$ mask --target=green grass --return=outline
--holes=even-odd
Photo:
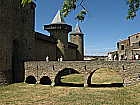
[[[121,75],[116,74],[118,73],[113,71],[115,70],[110,69],[106,69],[102,68],[104,69],[100,69],[95,72],[92,77],[92,84],[103,84],[118,83],[123,83],[123,81],[121,77],[119,76]],[[69,83],[82,84],[84,83],[84,75],[80,74],[70,74],[72,75],[63,76],[61,81],[65,83]]]
[[[93,75],[92,79],[92,83],[98,83],[96,84],[100,83],[98,84],[104,84],[117,83],[122,83],[123,81],[121,77],[119,77],[121,76],[116,73],[118,72],[113,71],[115,70],[109,69],[105,68],[107,69],[100,69],[96,71]]]
[[[82,84],[84,83],[84,75],[80,74],[70,74],[72,75],[63,76],[61,80],[61,81],[65,83],[69,83]]]
[[[140,105],[140,84],[134,85],[136,86],[122,87],[114,87],[108,88],[110,87],[102,88],[94,88],[74,87],[64,87],[58,86],[54,87],[37,84],[33,85],[31,85],[23,83],[15,83],[17,84],[13,84],[6,86],[0,86],[0,105]],[[101,71],[97,71],[93,76],[93,82],[100,83],[105,83],[119,82],[121,81],[118,76],[117,78],[118,75],[115,74],[111,71],[109,72],[108,70],[108,73],[103,70],[104,71],[99,70]],[[78,75],[73,74],[75,75],[68,76],[64,76],[62,81],[65,82],[72,83],[82,83],[83,82],[82,75],[76,74]],[[102,79],[97,78],[97,81],[95,77],[95,76],[100,75],[98,74],[102,74]],[[107,76],[105,75],[109,75],[113,73],[115,75],[113,76]],[[107,77],[111,79],[103,78],[103,77]],[[103,81],[105,80],[103,79],[108,79],[104,82]]]

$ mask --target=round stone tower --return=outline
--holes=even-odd
[[[74,31],[70,33],[70,41],[75,44],[78,45],[77,54],[77,60],[84,60],[84,41],[83,37],[84,35],[81,30],[79,25],[78,22],[74,30],[72,30]]]
[[[68,34],[71,30],[72,32],[72,26],[69,25],[65,23],[63,17],[61,15],[60,11],[58,11],[51,24],[47,25],[44,26],[44,29],[48,31],[49,33],[50,31],[50,36],[56,39],[57,39],[57,49],[58,47],[57,52],[57,58],[60,58],[62,55],[63,59],[64,60],[68,60],[68,55],[67,57],[68,51]]]
[[[29,4],[25,5],[25,7],[23,7],[20,9],[21,13],[21,20],[20,18],[21,22],[20,21],[21,25],[21,33],[20,31],[18,40],[20,41],[20,45],[21,51],[20,49],[23,58],[22,58],[24,61],[29,60],[31,60],[32,56],[32,51],[31,53],[33,46],[34,43],[33,43],[35,39],[35,34],[34,30],[35,24],[35,10],[36,4],[32,2]]]
[[[34,22],[31,17],[32,17],[34,10],[29,11],[30,8],[31,10],[31,6],[30,6],[23,8],[21,6],[21,0],[0,0],[0,84],[4,84],[9,83],[7,84],[18,81],[23,81],[24,73],[23,60],[25,60],[21,58],[23,58],[23,53],[25,50],[21,41],[21,39],[27,39],[27,38],[31,39],[30,36],[33,36]],[[26,20],[28,24],[24,24]],[[30,16],[28,17],[24,18],[26,17],[24,16]],[[28,35],[26,34],[27,32],[28,34]]]
[[[23,7],[21,7],[15,12],[18,12],[17,17],[17,26],[19,26],[15,28],[15,34],[16,36],[13,42],[13,48],[12,59],[13,75],[13,81],[16,82],[20,82],[24,81],[24,61],[32,60],[32,50],[35,38],[34,26],[35,22],[35,7],[36,7],[35,3],[32,2],[28,4]]]
[[[12,60],[13,44],[14,34],[14,30],[16,26],[15,22],[16,20],[16,18],[15,13],[16,15],[15,9],[17,6],[19,2],[18,0],[0,0],[0,84],[2,84],[11,83],[13,79],[12,79],[13,77],[12,72],[13,74],[12,67]]]

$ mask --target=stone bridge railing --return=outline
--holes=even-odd
[[[51,80],[51,85],[55,85],[59,84],[62,75],[63,77],[64,73],[67,74],[68,74],[76,72],[83,74],[84,74],[84,86],[87,86],[91,84],[91,78],[94,72],[100,68],[110,68],[116,71],[122,78],[124,82],[124,86],[126,86],[130,85],[135,84],[140,81],[140,63],[121,62],[117,61],[116,62],[110,61],[104,61],[98,62],[92,61],[61,61],[63,62],[52,61],[48,62],[44,61],[32,61],[28,62],[25,62],[25,79],[26,79],[30,76],[36,77],[35,78],[38,82],[42,79],[41,78],[45,76],[46,77]]]

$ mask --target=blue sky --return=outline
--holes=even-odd
[[[139,14],[134,20],[126,20],[127,12],[128,6],[127,8],[126,1],[128,0],[87,0],[89,1],[84,3],[84,4],[88,10],[89,11],[87,16],[86,17],[84,22],[80,23],[81,28],[83,32],[84,34],[85,32],[84,41],[85,51],[85,55],[103,55],[107,52],[112,51],[116,49],[116,42],[120,40],[125,39],[130,35],[135,33],[140,32],[140,18]],[[36,25],[35,30],[44,34],[49,35],[49,33],[48,32],[43,30],[43,25],[48,24],[50,24],[52,20],[56,14],[59,9],[61,8],[63,0],[37,0],[36,5],[37,5],[36,10]],[[69,16],[65,18],[66,23],[71,24],[69,25],[75,26],[77,22],[74,18],[74,16],[80,8],[80,6],[77,10],[72,12]]]

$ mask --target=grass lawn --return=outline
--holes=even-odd
[[[64,87],[59,86],[53,87],[46,85],[42,85],[38,84],[32,85],[24,83],[15,83],[17,84],[13,84],[6,86],[0,86],[0,105],[140,105],[140,84],[134,85],[136,86],[122,87],[107,87],[93,88],[87,87],[89,88],[79,87]],[[104,69],[96,72],[93,76],[92,83],[101,84],[114,83],[118,83],[122,82],[121,78],[117,75],[112,70]],[[72,83],[79,84],[83,83],[83,78],[82,80],[83,75],[75,74],[74,75],[64,76],[62,80],[62,82]]]

